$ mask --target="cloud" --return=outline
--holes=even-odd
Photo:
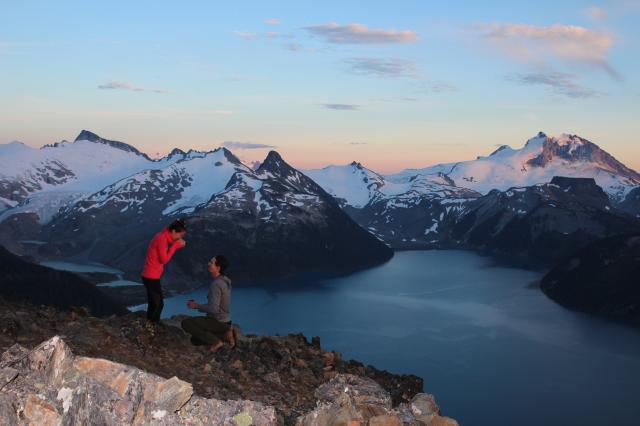
[[[478,24],[471,27],[471,29],[482,36],[484,40],[510,57],[524,62],[543,63],[553,59],[577,63],[600,68],[604,70],[617,79],[619,74],[608,64],[607,55],[614,43],[614,39],[610,34],[577,26],[557,24],[550,26],[538,26],[523,24],[505,23],[507,24]]]
[[[266,33],[267,38],[277,38],[281,35],[278,32],[274,31],[270,31]]]
[[[415,102],[419,101],[419,98],[415,97],[408,97],[404,96],[406,97],[399,97],[375,98],[371,99],[374,101],[383,102],[396,102],[400,101],[405,102]]]
[[[285,50],[286,49],[295,52],[301,51],[304,49],[303,46],[297,43],[288,43],[284,45]]]
[[[279,19],[275,18],[269,18],[264,21],[265,24],[270,25],[278,25],[282,22]]]
[[[448,93],[455,92],[459,89],[453,84],[448,82],[442,81],[436,81],[428,80],[426,81],[422,81],[417,84],[418,89],[425,92],[438,93],[438,94],[443,93]]]
[[[601,97],[603,94],[583,86],[574,81],[576,76],[572,74],[560,72],[535,72],[533,73],[524,73],[507,76],[508,80],[524,85],[541,85],[547,87],[557,94],[576,99],[583,99]]]
[[[160,89],[154,89],[139,87],[125,81],[111,81],[104,84],[99,85],[97,89],[102,89],[106,90],[115,89],[125,90],[137,92],[151,92],[161,94],[167,93],[167,91]]]
[[[320,105],[328,109],[339,110],[355,111],[360,109],[360,105],[352,104],[327,103],[329,104],[322,104]]]
[[[372,76],[382,78],[397,78],[402,77],[415,78],[419,78],[419,72],[415,63],[409,60],[394,58],[385,59],[366,57],[354,57],[345,61],[350,67],[350,71],[356,74]]]
[[[352,143],[348,143],[351,145],[368,145],[368,142],[350,142]]]
[[[245,40],[252,40],[257,38],[258,36],[256,33],[250,32],[234,31],[234,35]]]
[[[607,19],[608,17],[608,12],[605,10],[601,8],[596,6],[593,6],[588,9],[587,9],[585,13],[589,19],[593,20],[594,21],[603,21]]]
[[[245,142],[235,141],[226,141],[221,144],[221,146],[231,149],[241,149],[239,150],[248,149],[265,149],[276,148],[276,146],[264,144],[256,143]]]
[[[418,35],[413,31],[408,30],[400,31],[392,29],[370,29],[365,25],[357,23],[343,25],[334,22],[326,24],[309,26],[304,28],[312,34],[324,38],[326,42],[342,44],[377,44],[400,43],[414,42],[418,40]]]

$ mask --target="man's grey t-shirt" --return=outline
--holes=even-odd
[[[206,305],[199,305],[198,308],[201,312],[205,312],[209,316],[213,317],[221,322],[229,322],[230,320],[231,279],[224,275],[220,275],[211,282],[207,296],[208,304]]]

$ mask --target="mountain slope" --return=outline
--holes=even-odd
[[[640,186],[633,189],[629,192],[625,198],[618,206],[621,210],[626,212],[635,217],[640,219]]]
[[[118,304],[92,284],[75,274],[68,272],[55,270],[39,265],[31,263],[7,251],[4,247],[0,246],[0,295],[7,300],[18,301],[27,301],[36,305],[46,305],[67,310],[72,307],[86,307],[94,316],[105,316],[115,314],[123,314],[128,312],[124,307]]]
[[[462,209],[466,204],[481,196],[476,192],[468,189],[455,186],[451,180],[441,173],[434,175],[417,175],[408,180],[403,192],[391,195],[381,193],[374,197],[364,208],[347,210],[352,218],[362,226],[395,248],[430,248],[451,246],[450,229],[456,222]]]
[[[554,263],[581,248],[588,243],[603,237],[640,229],[640,223],[627,215],[613,209],[609,198],[593,179],[554,177],[550,183],[521,188],[512,188],[506,191],[493,190],[488,194],[468,204],[462,213],[460,219],[453,229],[453,238],[464,246],[523,260],[532,260],[545,264]]]
[[[610,237],[595,241],[557,264],[542,280],[541,288],[549,297],[568,308],[581,310],[592,313],[622,319],[640,320],[640,256],[640,233]]]
[[[362,166],[360,163],[353,162],[345,166],[328,166],[322,169],[302,170],[302,173],[308,176],[321,186],[325,191],[334,196],[342,207],[347,206],[358,208],[362,208],[379,193],[382,187],[384,187],[386,182],[382,176]]]

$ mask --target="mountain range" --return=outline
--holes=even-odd
[[[207,279],[206,264],[213,255],[222,253],[233,259],[232,276],[241,281],[281,276],[303,271],[350,270],[374,265],[389,259],[393,253],[385,244],[353,222],[332,197],[313,181],[289,165],[275,152],[271,152],[257,170],[247,167],[226,148],[206,152],[173,150],[167,157],[154,161],[134,148],[121,142],[107,140],[83,130],[73,143],[63,142],[43,147],[39,150],[15,143],[3,146],[0,154],[3,164],[14,165],[3,169],[3,199],[10,207],[0,215],[0,241],[15,253],[28,254],[37,259],[61,259],[85,262],[97,262],[117,267],[133,277],[140,273],[148,243],[152,236],[175,218],[187,216],[189,225],[188,246],[176,255],[166,274],[166,281],[173,290],[185,290],[201,286]],[[65,170],[64,179],[52,179],[60,174],[59,170]]]
[[[235,273],[242,279],[285,275],[301,271],[366,267],[386,260],[393,255],[390,249],[469,248],[550,264],[595,239],[635,230],[640,222],[640,175],[588,140],[575,135],[548,136],[540,132],[517,150],[503,145],[489,155],[467,161],[406,170],[388,176],[377,173],[357,162],[313,170],[295,170],[275,150],[257,167],[245,165],[225,147],[207,152],[175,149],[161,159],[154,160],[127,143],[105,139],[84,129],[73,142],[64,141],[34,149],[18,142],[0,145],[0,242],[16,253],[26,253],[37,259],[56,258],[98,262],[117,267],[136,276],[150,237],[177,216],[189,218],[189,245],[175,257],[168,275],[176,289],[193,288],[197,277],[205,275],[206,259],[219,251],[234,257]]]
[[[605,222],[616,225],[611,228],[607,226],[559,226],[559,231],[565,240],[576,239],[570,246],[583,244],[581,234],[585,234],[587,240],[609,235],[613,230],[635,225],[640,215],[640,175],[617,160],[592,142],[578,136],[565,134],[555,138],[540,132],[526,142],[522,148],[516,149],[503,145],[487,156],[480,156],[473,160],[432,166],[420,169],[410,169],[384,176],[368,169],[359,163],[303,171],[335,197],[346,212],[359,224],[395,248],[410,249],[457,247],[479,248],[512,253],[510,244],[500,245],[501,238],[497,228],[503,229],[511,214],[518,220],[536,216],[539,212],[536,206],[548,196],[557,200],[575,195],[568,203],[549,203],[550,209],[565,210],[570,214],[574,208],[580,209],[583,201],[588,205],[591,197],[600,198]],[[558,249],[550,257],[540,251],[535,260],[552,261],[567,253]],[[522,236],[522,244],[529,246],[533,244],[528,235],[531,225],[525,225],[527,233],[513,235],[514,240]],[[563,185],[564,195],[552,190],[559,182]],[[487,232],[482,231],[489,220],[497,223],[498,228],[488,224]],[[527,249],[517,255],[530,256],[533,252]],[[506,216],[498,217],[500,209],[507,209]],[[552,220],[551,216],[543,215],[536,220]],[[538,194],[536,203],[531,199],[531,194]],[[482,215],[477,215],[479,207],[484,206]],[[528,198],[526,203],[517,202],[524,197]],[[551,185],[556,177],[564,178]],[[582,187],[582,193],[573,191]]]

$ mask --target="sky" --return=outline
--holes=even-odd
[[[540,130],[552,136],[570,132],[590,140],[632,168],[640,171],[640,0],[582,1],[374,1],[302,1],[168,2],[2,1],[0,24],[0,144],[18,140],[35,147],[65,139],[72,140],[84,128],[108,139],[124,141],[151,155],[163,155],[173,148],[206,150],[225,145],[246,162],[263,159],[271,148],[278,151],[293,166],[305,169],[358,161],[377,172],[386,173],[486,155],[503,143],[518,149]]]

